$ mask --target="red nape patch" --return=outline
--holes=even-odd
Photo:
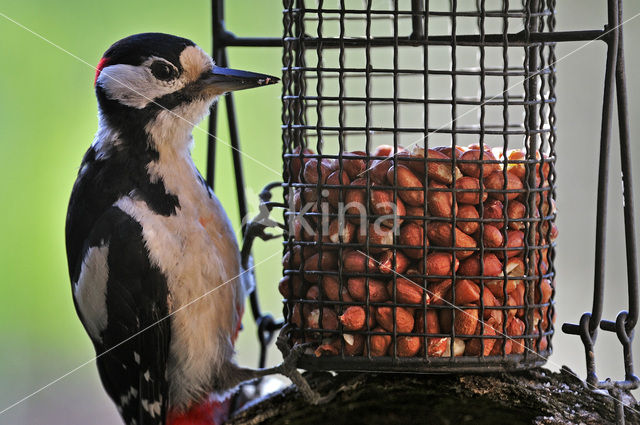
[[[96,70],[94,82],[94,86],[96,85],[97,81],[98,78],[102,70],[105,66],[107,66],[109,59],[106,57],[102,57],[96,67]]]
[[[174,412],[169,412],[167,420],[167,425],[222,425],[228,419],[230,411],[231,400],[228,398],[223,401],[208,400],[199,405],[191,407],[187,412],[178,414]]]

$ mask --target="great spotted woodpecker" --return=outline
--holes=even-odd
[[[225,416],[223,398],[215,398],[240,382],[280,370],[254,370],[242,368],[233,361],[234,339],[239,326],[246,294],[251,290],[243,274],[237,243],[226,213],[194,165],[190,153],[193,126],[202,119],[218,96],[226,92],[277,83],[277,77],[217,67],[206,53],[189,40],[161,33],[144,33],[125,38],[110,46],[98,64],[94,86],[98,101],[99,130],[84,157],[70,199],[66,224],[66,247],[75,308],[96,349],[98,370],[104,387],[116,405],[125,423],[132,425],[165,424],[212,424]]]

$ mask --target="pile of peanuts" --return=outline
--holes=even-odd
[[[539,353],[546,350],[552,333],[554,274],[549,265],[557,229],[553,221],[556,212],[550,182],[550,159],[538,153],[535,163],[527,160],[524,150],[501,151],[473,145],[466,148],[441,147],[407,150],[382,145],[368,156],[363,151],[345,152],[337,158],[326,159],[305,148],[285,157],[285,177],[291,190],[284,196],[289,205],[289,240],[285,242],[284,275],[278,286],[287,307],[287,322],[293,326],[292,342],[315,342],[315,355],[378,356],[411,357],[488,356],[524,353],[526,347]]]

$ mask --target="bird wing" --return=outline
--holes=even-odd
[[[168,317],[168,292],[166,279],[160,270],[150,263],[148,252],[144,242],[141,225],[117,207],[112,207],[97,221],[85,243],[84,254],[77,281],[74,285],[74,296],[82,321],[96,348],[98,370],[105,389],[116,404],[126,424],[148,425],[165,423],[168,400],[167,366],[171,336],[170,321]]]

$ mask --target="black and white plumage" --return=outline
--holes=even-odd
[[[231,225],[222,207],[197,170],[190,156],[193,126],[204,117],[213,101],[224,92],[275,83],[277,79],[269,76],[214,67],[212,59],[191,41],[166,34],[148,33],[128,37],[109,47],[98,67],[95,86],[99,107],[99,129],[92,145],[84,156],[69,204],[66,226],[66,240],[68,264],[76,310],[96,349],[98,370],[104,386],[128,425],[165,424],[169,413],[185,411],[205,399],[261,372],[239,368],[233,361],[233,336],[239,323],[245,297],[250,288],[242,277],[238,248]],[[182,307],[211,290],[209,295],[178,311]]]

